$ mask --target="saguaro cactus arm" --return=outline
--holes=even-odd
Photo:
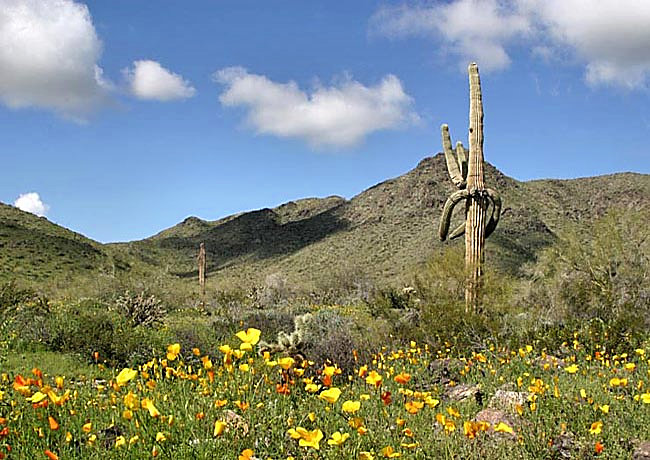
[[[441,241],[443,241],[447,238],[447,234],[449,229],[452,213],[454,208],[459,201],[468,199],[469,193],[465,188],[454,193],[447,199],[445,204],[443,210],[442,216],[440,220],[439,231],[439,236]]]
[[[457,159],[452,149],[452,145],[448,127],[448,125],[444,124],[441,127],[442,142],[448,171],[452,181],[459,189],[463,189],[466,185],[465,178],[461,171],[461,163],[460,158]],[[458,145],[457,147],[457,155],[458,153]]]
[[[488,197],[492,204],[492,211],[489,219],[486,225],[485,232],[485,238],[489,237],[497,227],[500,218],[501,212],[502,202],[499,194],[494,190],[486,187],[486,192]]]

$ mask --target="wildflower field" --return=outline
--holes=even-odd
[[[497,458],[629,458],[637,442],[648,438],[650,422],[650,347],[638,348],[614,355],[599,343],[599,338],[576,335],[552,354],[532,344],[514,350],[492,345],[481,351],[467,353],[450,345],[437,349],[413,342],[398,350],[385,349],[366,362],[357,359],[355,370],[346,374],[335,363],[315,364],[296,355],[272,354],[260,349],[261,330],[245,328],[215,350],[184,349],[178,344],[169,344],[165,356],[156,356],[141,366],[110,369],[96,353],[93,375],[42,373],[37,363],[25,362],[25,372],[3,373],[0,388],[0,458],[203,458],[266,459]]]

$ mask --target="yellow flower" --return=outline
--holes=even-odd
[[[130,390],[129,392],[124,398],[124,404],[128,409],[132,410],[138,407],[139,403],[137,396],[132,392]]]
[[[598,421],[593,423],[592,423],[590,428],[589,429],[589,433],[593,434],[594,435],[600,434],[602,430],[603,423],[602,421]]]
[[[343,412],[349,413],[353,413],[357,412],[360,408],[361,403],[359,402],[361,401],[354,401],[348,400],[343,403],[342,408]]]
[[[375,371],[373,369],[366,378],[366,383],[370,384],[371,385],[377,386],[377,387],[381,385],[383,379],[382,376]]]
[[[253,328],[249,328],[245,331],[240,331],[236,333],[236,337],[238,338],[243,342],[240,346],[240,350],[251,351],[253,346],[259,342],[261,331],[257,329]]]
[[[155,406],[152,400],[148,398],[143,398],[141,402],[141,407],[144,409],[148,410],[151,416],[153,417],[157,417],[161,415],[157,408]]]
[[[565,368],[565,370],[567,373],[574,374],[579,370],[578,366],[575,364],[573,364]]]
[[[319,442],[323,439],[324,435],[320,429],[309,431],[302,427],[298,427],[295,429],[290,429],[288,432],[291,437],[299,440],[299,446],[304,447],[311,447],[317,450],[319,449]]]
[[[167,439],[163,432],[157,432],[156,437],[156,442],[163,442]]]
[[[82,431],[85,433],[89,433],[92,429],[92,423],[89,422],[89,423],[84,424],[82,427]]]
[[[361,460],[374,460],[375,457],[374,456],[371,452],[365,451],[360,451],[358,459]]]
[[[137,376],[138,372],[138,371],[130,369],[131,368],[125,368],[117,375],[116,380],[118,386],[122,386],[124,385]]]
[[[225,422],[221,421],[217,420],[219,421],[215,421],[214,426],[214,437],[219,436],[223,434],[227,425]]]
[[[382,454],[385,458],[394,458],[399,457],[402,455],[399,453],[394,451],[392,447],[390,446],[386,446],[381,450]]]
[[[446,410],[449,415],[455,417],[460,417],[460,413],[455,409],[451,407],[448,407]]]
[[[115,440],[115,448],[119,448],[120,447],[126,445],[126,440],[124,436],[118,436]]]
[[[55,383],[58,389],[62,389],[64,385],[64,377],[58,376],[56,377],[55,378]]]
[[[609,382],[611,387],[619,387],[619,386],[623,387],[627,386],[628,380],[627,382],[627,378],[623,378],[619,379],[618,377],[613,377]]]
[[[500,422],[493,427],[494,431],[497,432],[503,433],[514,434],[514,430],[507,424],[503,422]]]
[[[305,385],[305,390],[310,393],[314,393],[318,391],[320,389],[320,385],[318,385],[313,383],[309,383]]]
[[[294,358],[288,357],[282,357],[284,358],[279,358],[277,361],[278,365],[285,370],[288,370],[295,362]]]
[[[139,440],[139,436],[137,434],[129,439],[129,445],[133,445],[134,444]]]
[[[650,393],[645,393],[641,394],[641,399],[644,404],[650,404]]]
[[[339,431],[335,431],[332,435],[328,442],[329,445],[334,445],[338,446],[342,444],[345,440],[349,438],[350,434],[346,433],[341,434]]]
[[[133,417],[133,412],[131,411],[132,410],[126,409],[122,412],[122,416],[124,419],[131,420]]]
[[[601,405],[603,406],[599,406],[599,410],[600,409],[602,413],[607,414],[609,413],[609,405]]]
[[[26,398],[26,400],[34,404],[41,402],[48,397],[47,396],[46,394],[39,391],[35,393],[30,397]]]
[[[178,357],[181,348],[179,343],[174,343],[176,344],[172,344],[167,347],[167,358],[169,361],[173,361]]]
[[[335,387],[333,387],[320,393],[319,398],[329,403],[333,404],[337,401],[340,396],[341,392],[341,390]]]
[[[626,363],[624,367],[627,371],[634,371],[636,367],[635,363]]]
[[[580,392],[581,398],[586,399],[587,397],[585,389],[580,389]]]

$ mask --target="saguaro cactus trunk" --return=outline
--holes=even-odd
[[[204,243],[200,243],[199,253],[197,258],[198,264],[198,272],[199,284],[202,298],[205,296],[205,282],[206,260],[206,256],[205,247]]]
[[[447,125],[442,125],[442,141],[448,169],[452,181],[459,190],[450,196],[445,204],[440,224],[439,235],[441,240],[446,240],[453,209],[461,200],[466,200],[466,220],[449,235],[452,239],[465,234],[466,249],[465,254],[466,276],[466,289],[465,293],[466,311],[478,311],[481,299],[484,241],[496,228],[501,213],[501,200],[496,191],[485,187],[483,163],[483,106],[478,66],[473,62],[468,68],[470,89],[469,153],[459,141],[456,146],[456,156],[455,158]],[[491,212],[488,220],[488,209],[491,203]]]
[[[485,193],[483,165],[483,108],[479,72],[476,64],[471,64],[469,68],[470,98],[469,157],[467,187],[470,193],[466,203],[467,212],[465,233],[466,251],[465,255],[467,276],[465,296],[466,300],[466,308],[476,310],[479,304],[482,281],[483,249],[484,248],[487,204]]]

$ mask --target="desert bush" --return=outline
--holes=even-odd
[[[466,312],[464,299],[465,289],[465,265],[463,248],[459,245],[445,248],[432,257],[420,271],[414,275],[413,285],[420,322],[413,336],[430,343],[441,343],[452,337],[458,345],[479,348],[490,342],[503,339],[511,333],[511,321],[519,312],[512,305],[512,295],[515,283],[508,275],[495,271],[488,266],[485,267],[484,282],[482,293],[482,308],[478,313]]]
[[[528,268],[529,281],[522,285],[522,301],[537,312],[543,322],[552,324],[576,320],[583,321],[600,320],[604,322],[621,325],[628,322],[630,326],[647,329],[650,325],[650,234],[647,230],[647,223],[650,219],[650,213],[618,210],[613,210],[592,224],[575,225],[564,231],[557,244],[543,252],[535,265]]]
[[[126,292],[118,297],[115,303],[115,310],[129,321],[134,328],[139,326],[146,327],[154,326],[162,323],[166,312],[162,305],[162,303],[155,295],[146,293],[146,291],[142,291],[138,294],[134,294],[127,290]]]
[[[170,338],[161,329],[153,328],[134,327],[129,319],[115,311],[110,310],[105,304],[92,299],[73,302],[63,302],[50,305],[49,314],[36,318],[39,327],[30,329],[29,325],[23,324],[20,329],[23,339],[51,350],[78,354],[88,361],[93,361],[93,353],[98,353],[99,359],[116,365],[121,364],[125,365],[144,362],[156,351],[163,350]]]

